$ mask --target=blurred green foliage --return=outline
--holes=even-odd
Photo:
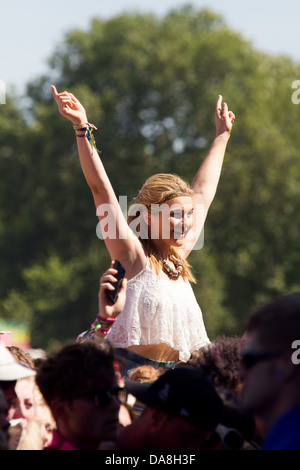
[[[99,129],[96,135],[98,148],[117,195],[126,195],[130,201],[147,177],[156,172],[176,173],[191,182],[214,137],[214,106],[220,93],[237,116],[229,143],[219,187],[205,226],[205,241],[203,249],[192,253],[190,260],[199,281],[194,287],[211,340],[220,334],[242,334],[245,317],[253,307],[271,297],[299,289],[300,227],[300,191],[299,187],[300,157],[299,108],[291,102],[293,80],[300,79],[300,67],[286,57],[273,57],[255,50],[241,35],[229,29],[221,17],[208,10],[199,11],[187,6],[160,18],[153,15],[125,14],[106,20],[94,18],[88,31],[70,31],[49,60],[49,74],[28,85],[27,101],[21,101],[15,96],[9,96],[0,111],[0,317],[25,320],[30,324],[32,346],[48,349],[53,345],[75,337],[93,321],[96,313],[99,278],[109,265],[109,257],[103,242],[96,237],[97,218],[92,196],[81,172],[72,126],[59,115],[52,98],[50,85],[54,83],[59,91],[66,89],[74,93],[86,107],[89,118]]]

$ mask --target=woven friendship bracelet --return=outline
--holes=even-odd
[[[76,137],[80,138],[81,137],[87,137],[88,140],[92,148],[92,150],[95,149],[99,154],[100,152],[97,148],[95,140],[93,133],[93,130],[97,130],[97,127],[92,124],[87,122],[88,123],[81,123],[77,125],[73,125],[75,132]],[[76,131],[86,131],[84,132],[86,133],[77,135]]]
[[[88,122],[84,123],[81,123],[77,125],[73,125],[74,130],[80,130],[81,127],[84,127],[85,129],[90,128],[97,130],[97,127],[92,124]]]
[[[105,325],[100,323],[99,320],[96,319],[91,325],[91,328],[93,331],[102,333],[106,335],[109,331],[113,325],[113,324],[108,325],[110,324]]]

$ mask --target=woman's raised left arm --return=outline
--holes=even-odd
[[[215,110],[216,136],[211,146],[207,155],[200,166],[193,180],[192,185],[196,196],[199,196],[207,212],[214,198],[220,177],[221,172],[226,149],[230,136],[235,116],[231,111],[228,111],[228,105],[224,102],[222,103],[223,99],[221,95],[219,95]]]
[[[186,242],[181,254],[185,259],[196,246],[199,239],[201,248],[202,244],[202,238],[199,238],[203,229],[209,208],[215,196],[220,177],[226,149],[230,136],[235,116],[231,111],[228,111],[228,107],[226,103],[222,103],[223,99],[220,94],[216,103],[215,114],[216,136],[205,158],[199,168],[192,183],[192,187],[194,191],[194,200],[193,223],[192,228],[186,238]]]

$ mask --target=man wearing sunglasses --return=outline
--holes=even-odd
[[[56,421],[57,429],[54,433],[54,438],[49,450],[97,450],[103,439],[115,439],[118,431],[119,422],[118,418],[119,408],[118,391],[114,365],[114,354],[110,349],[98,346],[92,342],[69,344],[58,352],[48,357],[42,364],[37,372],[36,381]]]
[[[265,432],[262,450],[300,450],[300,362],[293,360],[296,356],[294,348],[300,338],[300,293],[294,293],[279,298],[260,307],[251,315],[246,326],[246,336],[247,340],[244,352],[242,356],[241,377],[244,383],[243,388],[243,400],[246,410],[254,413],[262,422]]]

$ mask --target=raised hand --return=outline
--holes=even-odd
[[[77,98],[72,94],[66,91],[62,93],[58,93],[58,92],[55,86],[51,86],[54,98],[58,106],[60,114],[69,120],[75,125],[78,125],[82,123],[87,123],[87,119],[86,112],[84,108]]]
[[[215,114],[216,132],[216,136],[220,135],[224,133],[228,133],[230,135],[235,118],[235,116],[233,112],[232,111],[228,111],[228,108],[227,103],[223,102],[222,104],[223,99],[222,95],[219,95],[216,106]]]

